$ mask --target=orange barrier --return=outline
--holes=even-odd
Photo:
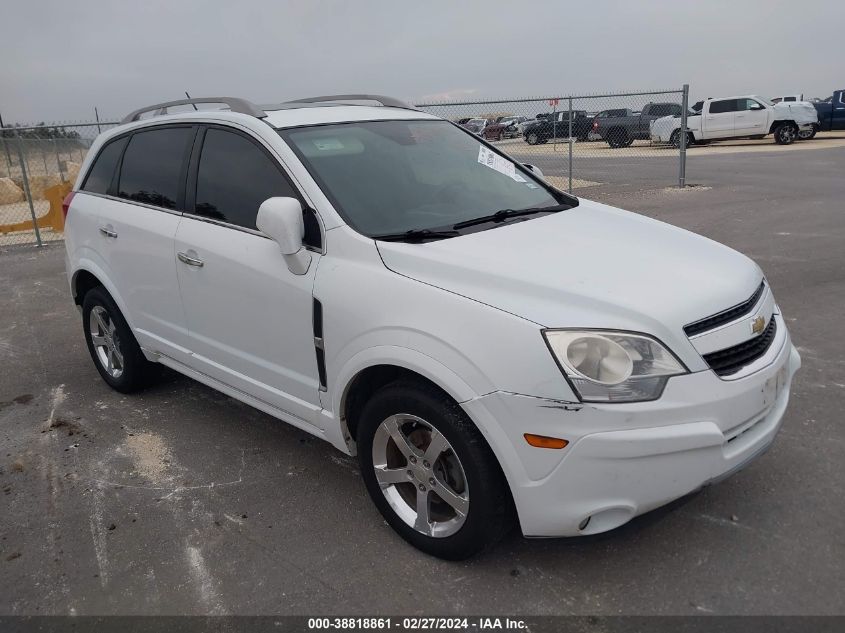
[[[48,213],[35,219],[39,228],[45,228],[50,227],[53,231],[62,232],[64,227],[64,216],[62,212],[62,203],[67,194],[72,190],[72,183],[65,182],[60,184],[44,189],[44,198],[49,201],[50,205]],[[12,224],[0,225],[0,234],[33,230],[32,220],[28,220]]]

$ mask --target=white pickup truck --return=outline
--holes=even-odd
[[[774,104],[762,97],[750,95],[724,98],[711,98],[703,101],[700,108],[690,113],[687,120],[687,146],[703,141],[743,138],[762,138],[771,132],[777,144],[790,144],[797,140],[801,132],[811,132],[818,123],[818,115],[813,105],[802,102],[783,102]],[[668,116],[652,121],[650,128],[650,138],[654,142],[679,145],[681,120],[679,116]]]

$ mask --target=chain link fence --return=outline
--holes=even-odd
[[[591,189],[641,189],[685,184],[686,137],[678,131],[663,142],[652,142],[650,121],[665,117],[677,117],[677,130],[686,128],[688,86],[679,89],[594,95],[571,95],[540,98],[426,103],[416,107],[459,124],[491,142],[514,159],[540,167],[548,181],[560,189],[589,197]]]
[[[0,247],[21,244],[41,244],[63,238],[63,218],[61,202],[72,187],[88,149],[97,135],[116,124],[95,122],[67,124],[5,127],[0,130]]]
[[[685,184],[685,136],[679,133],[661,142],[652,142],[651,121],[667,116],[678,118],[676,129],[686,129],[688,87],[681,89],[611,94],[430,103],[418,104],[420,109],[455,122],[483,137],[520,162],[533,164],[540,168],[549,182],[560,189],[589,197],[592,191],[639,190]],[[116,122],[81,123],[7,127],[0,129],[0,247],[17,244],[40,244],[62,239],[64,220],[60,204],[72,187],[88,149],[99,133],[114,126]]]

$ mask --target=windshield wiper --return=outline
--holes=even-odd
[[[492,222],[503,222],[509,218],[529,215],[541,213],[549,213],[556,212],[571,208],[571,205],[554,205],[554,206],[531,208],[515,210],[513,209],[503,209],[489,215],[456,223],[452,228],[456,230],[471,226]]]
[[[372,236],[372,239],[384,241],[405,241],[412,242],[443,239],[460,235],[460,233],[456,230],[412,229],[401,233],[385,234]]]

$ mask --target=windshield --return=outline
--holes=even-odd
[[[763,103],[769,106],[773,106],[774,104],[773,102],[763,97],[762,97],[755,95],[754,98]]]
[[[350,226],[369,237],[414,230],[452,228],[454,224],[487,216],[504,209],[514,210],[577,205],[577,200],[560,194],[560,200],[525,168],[491,149],[476,138],[448,122],[439,120],[395,120],[345,123],[279,130],[283,136]]]

